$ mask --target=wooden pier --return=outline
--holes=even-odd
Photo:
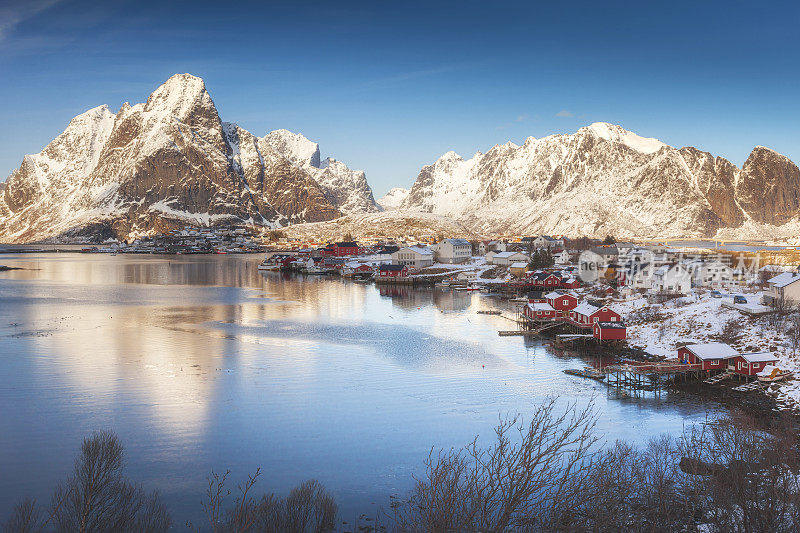
[[[622,388],[629,388],[637,390],[660,391],[666,384],[679,378],[700,377],[702,370],[702,364],[683,364],[676,360],[657,362],[627,362],[607,366],[603,369],[607,375],[607,383],[611,386]]]

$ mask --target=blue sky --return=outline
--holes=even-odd
[[[800,162],[800,37],[800,7],[797,3],[741,2],[542,2],[226,2],[94,2],[43,0],[0,2],[0,180],[18,166],[24,153],[38,152],[78,113],[106,102],[115,112],[124,101],[139,102],[174,72],[188,72],[203,77],[222,117],[258,135],[279,127],[297,131],[320,143],[323,153],[365,170],[377,196],[394,186],[410,186],[421,167],[451,148],[466,157],[495,144],[575,130],[594,121],[608,121],[675,146],[693,145],[741,165],[753,147],[764,144]]]

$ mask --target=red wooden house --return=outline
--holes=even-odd
[[[759,372],[763,370],[765,366],[775,364],[778,360],[771,352],[759,352],[755,353],[739,354],[728,361],[728,369],[738,374],[749,376],[754,376]]]
[[[569,293],[563,294],[554,291],[545,295],[546,301],[557,311],[557,316],[566,318],[569,317],[569,312],[579,305],[579,301],[577,296]]]
[[[556,310],[548,303],[529,303],[524,306],[523,311],[524,316],[532,320],[552,320],[557,318]]]
[[[350,241],[345,242],[337,242],[333,244],[328,246],[327,249],[330,250],[330,255],[337,257],[342,257],[358,255],[359,251],[359,247],[357,243]]]
[[[561,285],[561,278],[555,274],[540,270],[527,274],[526,280],[537,288],[547,288],[552,289]]]
[[[710,371],[713,370],[719,370],[727,368],[730,361],[740,356],[740,355],[735,349],[724,343],[718,342],[695,344],[684,346],[678,349],[678,359],[687,364],[702,364],[702,370]]]
[[[580,283],[578,279],[569,275],[568,277],[562,278],[561,288],[570,289],[574,289],[580,287]]]
[[[591,329],[594,323],[601,322],[621,322],[621,316],[617,313],[606,306],[599,308],[591,304],[584,302],[573,309],[569,311],[569,319],[573,324],[582,328]]]
[[[379,277],[387,278],[404,277],[408,276],[408,268],[406,265],[392,264],[384,264],[379,267],[378,274]]]
[[[626,340],[627,336],[627,332],[625,324],[621,322],[596,322],[593,326],[593,337],[600,341],[607,341]]]

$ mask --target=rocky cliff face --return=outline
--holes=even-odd
[[[327,199],[343,213],[352,214],[375,212],[379,210],[370,187],[367,182],[364,171],[350,169],[343,162],[330,158],[320,161],[320,152],[319,145],[309,140],[301,134],[296,134],[283,129],[271,132],[264,137],[264,141],[273,147],[276,151],[313,176],[324,192]]]
[[[798,217],[798,168],[786,158],[766,149],[756,148],[741,170],[727,160],[690,147],[676,149],[654,139],[643,138],[618,126],[597,122],[571,135],[555,135],[540,139],[529,138],[521,147],[509,142],[466,160],[450,151],[431,165],[424,167],[400,208],[449,216],[480,232],[546,233],[592,235],[612,234],[629,237],[712,236],[722,228],[738,227],[747,221],[771,224],[781,224]]]
[[[330,220],[341,215],[336,199],[346,196],[336,188],[341,183],[326,181],[324,187],[307,167],[316,155],[307,154],[308,164],[286,156],[267,138],[258,138],[234,124],[222,122],[202,79],[187,74],[175,75],[152,93],[145,104],[125,105],[115,115],[104,105],[75,117],[64,131],[41,152],[24,158],[20,167],[10,175],[0,198],[0,242],[25,242],[58,237],[120,237],[184,226],[243,222],[274,227],[292,223]],[[363,186],[359,193],[370,191],[362,172]],[[320,167],[318,146],[315,161]],[[368,199],[362,206],[369,209]]]
[[[745,162],[736,182],[736,198],[738,203],[751,219],[758,222],[774,225],[780,225],[797,218],[800,207],[800,171],[794,163],[784,156],[764,147],[756,147]]]

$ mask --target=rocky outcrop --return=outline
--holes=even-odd
[[[351,170],[337,160],[321,165],[318,146],[301,135],[278,129],[261,139],[231,123],[223,123],[202,79],[186,74],[176,74],[155,90],[144,104],[124,104],[116,115],[103,105],[75,117],[64,131],[38,154],[26,156],[18,169],[12,173],[0,194],[0,242],[24,242],[63,237],[113,236],[120,238],[187,225],[210,225],[230,223],[246,223],[275,227],[294,223],[324,221],[341,216],[340,206],[347,212],[378,210],[363,172]]]
[[[800,171],[794,163],[784,156],[765,147],[756,147],[745,162],[736,183],[736,199],[739,205],[753,221],[775,225],[783,224],[797,217],[800,206]]]

